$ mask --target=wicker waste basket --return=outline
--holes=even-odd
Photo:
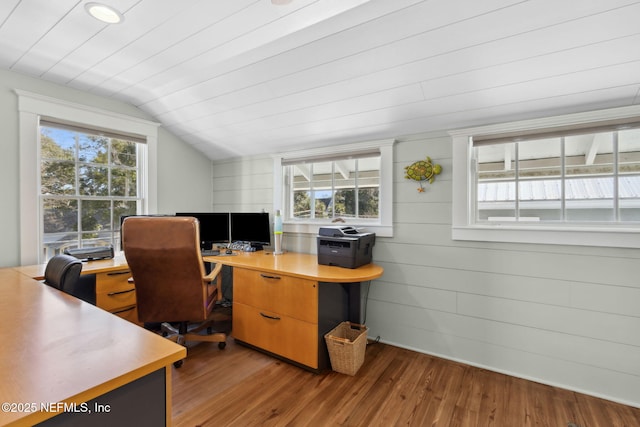
[[[367,341],[367,327],[363,325],[352,323],[347,321],[340,324],[325,335],[325,339],[327,346],[332,368],[334,371],[353,376],[363,364]]]

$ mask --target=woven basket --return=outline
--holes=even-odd
[[[353,376],[363,364],[367,341],[367,326],[349,322],[343,322],[325,335],[325,339],[330,357],[331,366],[334,371]]]

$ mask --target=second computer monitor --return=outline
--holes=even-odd
[[[197,218],[199,223],[201,247],[205,249],[211,249],[212,245],[216,243],[229,243],[231,238],[229,232],[230,228],[229,221],[229,213],[205,212],[180,212],[175,214],[178,216],[188,216]]]
[[[269,214],[266,212],[244,213],[236,213],[232,212],[230,215],[231,233],[231,238],[233,242],[237,242],[241,241],[250,243],[254,250],[260,250],[264,246],[270,245],[270,231]]]

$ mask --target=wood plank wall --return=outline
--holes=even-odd
[[[373,260],[385,268],[385,275],[370,286],[366,320],[371,336],[380,336],[381,341],[414,350],[640,407],[640,249],[628,249],[458,241],[451,240],[451,140],[445,133],[399,138],[394,150],[394,238],[377,238]],[[269,156],[217,162],[213,166],[214,210],[272,210],[273,184],[273,161]],[[422,193],[417,192],[418,183],[404,179],[404,167],[427,156],[443,166],[443,173]],[[316,236],[286,235],[285,245],[288,250],[316,253]]]

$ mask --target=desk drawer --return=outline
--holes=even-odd
[[[96,305],[105,310],[113,312],[123,308],[136,305],[136,297],[134,285],[129,285],[129,289],[122,290],[103,293],[104,292],[96,293]]]
[[[137,313],[137,308],[135,305],[130,307],[120,308],[113,311],[112,312],[112,313],[120,317],[133,323],[139,323]]]
[[[126,269],[124,270],[114,271],[96,274],[96,305],[105,310],[112,312],[116,312],[136,305],[135,285],[128,281],[131,276],[130,270]],[[135,316],[137,322],[137,313]]]
[[[233,286],[234,303],[237,302],[311,323],[318,323],[318,282],[297,278],[289,276],[243,269],[234,268]]]
[[[279,315],[234,301],[233,312],[233,337],[239,340],[315,369],[318,369],[318,325]]]
[[[134,288],[133,284],[128,282],[128,279],[131,278],[131,273],[129,269],[124,270],[114,271],[109,272],[99,273],[96,274],[96,293],[106,293],[122,291]]]

